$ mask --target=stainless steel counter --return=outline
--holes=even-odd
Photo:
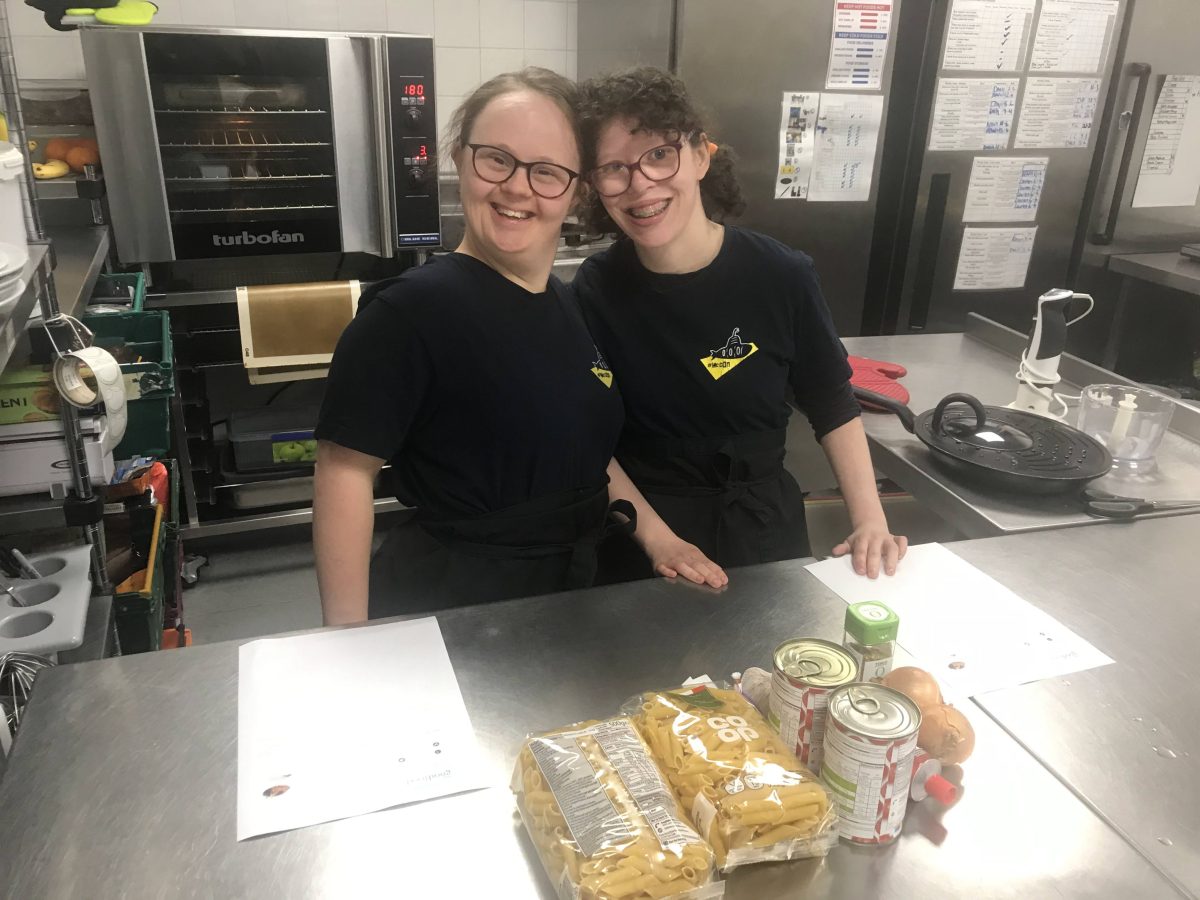
[[[1194,895],[1200,895],[1200,658],[1195,643],[1200,631],[1200,594],[1193,555],[1200,547],[1200,516],[1148,520],[1109,528],[1077,529],[950,545],[955,551],[1055,617],[1113,658],[1117,664],[986,695],[976,701],[1144,854]]]
[[[523,734],[613,712],[632,692],[705,672],[715,677],[766,661],[777,641],[796,632],[839,639],[845,605],[805,572],[801,560],[739,570],[723,593],[659,580],[445,612],[438,617],[487,763],[491,789],[238,843],[235,834],[237,644],[231,643],[62,667],[40,676],[0,792],[0,879],[13,897],[260,897],[553,898],[505,788]],[[728,900],[784,898],[882,898],[1177,897],[1180,891],[978,708],[968,712],[978,732],[977,751],[965,766],[963,799],[942,815],[922,806],[911,811],[902,840],[885,850],[838,846],[827,859],[748,867],[730,878]],[[1028,570],[1034,552],[1049,564],[1061,533],[964,544],[973,561],[1004,580]],[[1120,664],[1094,677],[1129,692],[1108,698],[1113,705],[1144,706],[1137,669],[1155,649],[1126,643],[1098,643]],[[1100,747],[1069,718],[1042,722],[1057,747],[1075,744],[1102,776],[1124,780],[1133,762]],[[1057,579],[1053,601],[1086,636],[1089,607],[1073,584]],[[1181,804],[1200,784],[1185,760],[1179,760],[1172,788]],[[1170,727],[1183,729],[1197,706],[1184,689]],[[1194,831],[1176,826],[1171,832],[1180,855],[1197,853]],[[1150,545],[1125,570],[1157,572]],[[1157,523],[1136,523],[1125,530],[1155,540]],[[1113,585],[1093,559],[1089,585]],[[1163,784],[1142,794],[1145,804],[1158,803]],[[1178,658],[1195,676],[1194,654]]]
[[[1195,295],[1200,297],[1200,261],[1187,258],[1177,252],[1161,252],[1159,253],[1141,253],[1112,256],[1109,262],[1109,269],[1114,272]]]
[[[1072,496],[1028,496],[979,489],[937,464],[933,456],[917,438],[906,432],[896,416],[872,413],[863,418],[876,467],[969,536],[978,537],[1087,525],[1113,528],[1113,523],[1086,515]],[[1021,343],[1014,344],[1015,333],[975,316],[967,333],[847,338],[844,343],[851,354],[902,364],[909,372],[901,381],[911,394],[910,407],[917,413],[933,408],[948,392],[963,391],[976,395],[984,404],[1003,406],[1013,401],[1017,387],[1015,376]],[[1158,471],[1135,479],[1106,476],[1093,485],[1116,494],[1153,499],[1200,499],[1200,413],[1181,404],[1157,454]],[[1126,383],[1125,379],[1070,357],[1063,357],[1061,393],[1078,394],[1081,386],[1091,383]]]

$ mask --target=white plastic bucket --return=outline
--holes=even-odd
[[[5,245],[10,257],[14,256],[12,248],[16,248],[25,256],[8,259],[9,265],[1,274],[5,274],[18,262],[22,269],[28,258],[27,237],[21,198],[20,180],[25,170],[25,158],[21,151],[9,142],[0,142],[0,243]],[[30,185],[31,193],[34,186]]]

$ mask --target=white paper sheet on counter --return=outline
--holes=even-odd
[[[383,625],[257,641],[239,647],[238,762],[238,840],[339,819],[486,786],[478,745],[435,617]]]
[[[876,600],[890,606],[900,618],[899,645],[946,686],[948,695],[971,696],[1110,664],[1114,661],[1062,624],[938,543],[911,547],[895,575],[871,580],[854,573],[848,557],[821,561],[806,568],[847,603]]]

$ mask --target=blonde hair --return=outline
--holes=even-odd
[[[528,91],[547,97],[561,110],[569,123],[581,158],[583,153],[583,139],[577,114],[578,90],[576,83],[557,73],[541,67],[527,67],[519,71],[497,75],[475,89],[457,108],[452,116],[444,142],[454,154],[464,148],[469,141],[471,131],[477,119],[490,102],[507,94]]]

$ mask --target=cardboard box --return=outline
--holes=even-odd
[[[43,422],[58,419],[60,398],[52,380],[50,367],[33,366],[13,369],[0,374],[0,425]]]
[[[0,496],[49,492],[53,484],[72,484],[72,476],[61,423],[27,423],[0,427]],[[113,454],[102,449],[108,434],[107,417],[85,417],[79,420],[91,481],[96,486],[108,485],[114,474]]]

